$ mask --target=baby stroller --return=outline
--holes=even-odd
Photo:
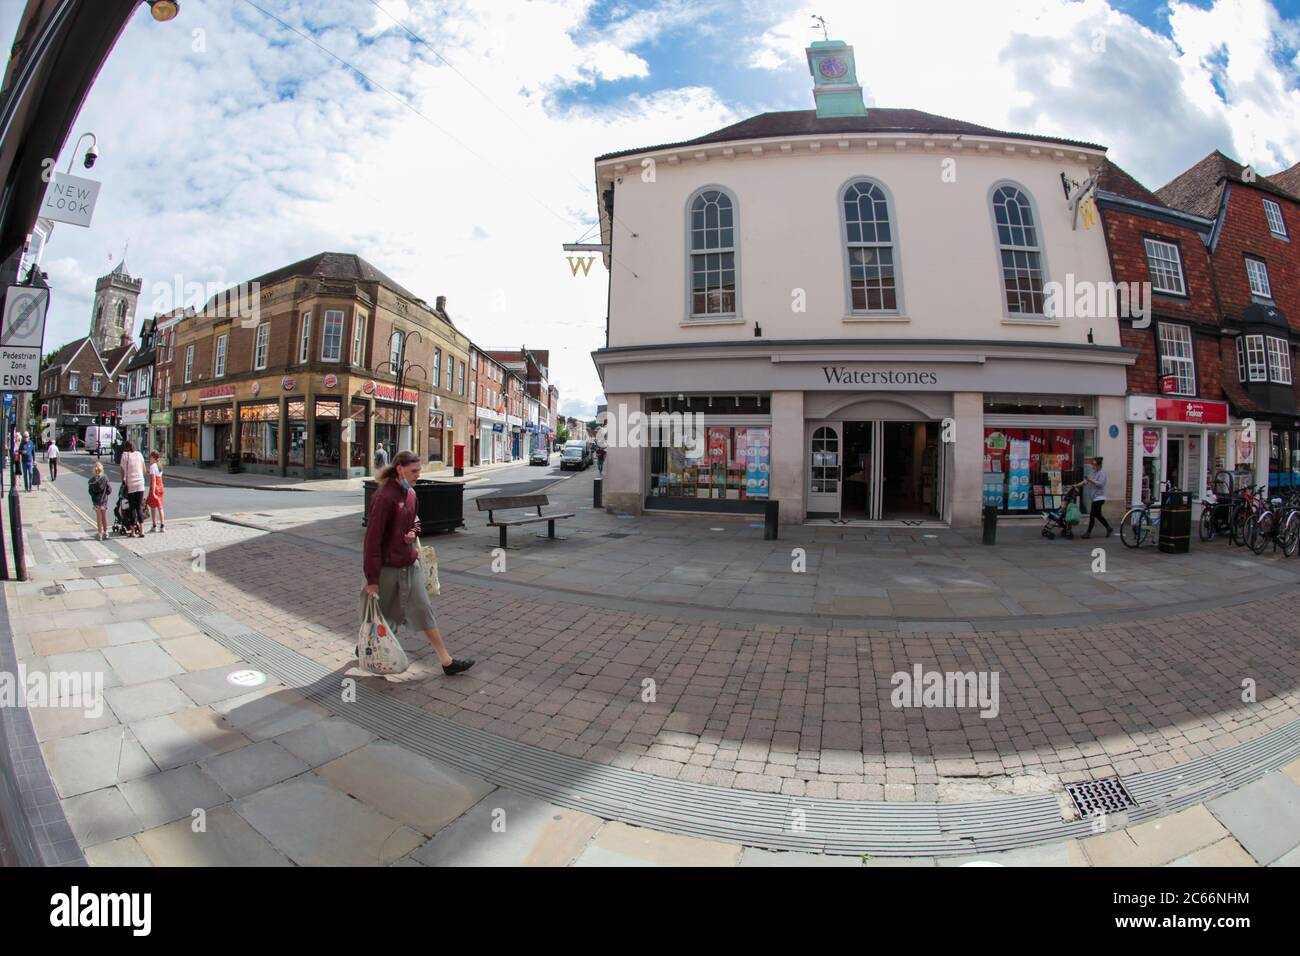
[[[116,535],[128,535],[133,526],[130,504],[125,481],[120,487],[118,498],[114,507],[112,533]]]
[[[1054,539],[1057,531],[1066,539],[1073,539],[1073,527],[1080,522],[1081,516],[1076,503],[1081,492],[1077,487],[1071,486],[1065,493],[1059,508],[1044,512],[1044,525],[1042,529],[1042,535],[1050,540]]]

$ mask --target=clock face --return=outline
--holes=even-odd
[[[848,71],[848,67],[844,60],[836,57],[829,57],[820,61],[819,68],[820,73],[825,77],[829,79],[837,79],[845,76]]]

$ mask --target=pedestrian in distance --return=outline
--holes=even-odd
[[[379,488],[372,497],[365,538],[363,571],[366,597],[377,596],[384,617],[394,629],[406,624],[423,632],[432,646],[445,674],[449,676],[464,672],[475,664],[473,659],[455,659],[448,651],[439,630],[419,562],[417,501],[413,486],[421,471],[420,457],[411,450],[396,452],[393,463],[378,473]]]
[[[122,454],[119,462],[120,478],[126,485],[130,507],[130,525],[128,529],[128,537],[144,537],[142,525],[142,509],[146,488],[146,475],[143,455],[135,449],[133,442],[127,440],[122,447]]]
[[[1113,529],[1104,516],[1102,511],[1106,498],[1106,490],[1107,476],[1103,469],[1103,457],[1097,456],[1092,459],[1093,471],[1075,486],[1082,489],[1086,486],[1092,490],[1092,500],[1089,512],[1089,522],[1087,530],[1081,537],[1085,539],[1089,538],[1096,523],[1100,523],[1106,530],[1107,538],[1113,533]]]
[[[375,470],[377,474],[388,465],[388,455],[382,443],[377,443],[375,451]]]
[[[149,490],[145,502],[150,510],[152,526],[150,532],[165,532],[165,519],[163,507],[165,490],[159,452],[155,451],[150,452],[149,479]]]
[[[108,529],[107,516],[109,500],[112,492],[112,487],[104,472],[103,464],[96,462],[94,466],[93,474],[88,483],[88,492],[94,509],[97,525],[97,539],[102,541],[108,539]]]
[[[78,440],[77,436],[75,434],[71,436],[69,444],[70,444],[70,451],[75,453],[77,448]]]
[[[47,460],[49,464],[52,481],[56,481],[58,468],[59,451],[56,442],[51,439],[46,450]]]
[[[35,458],[36,450],[35,445],[31,439],[30,433],[26,433],[20,446],[20,450],[25,490],[30,492],[32,484],[32,473],[35,466]]]
[[[598,474],[603,475],[603,467],[606,454],[606,450],[604,446],[598,446],[595,453],[598,470]]]

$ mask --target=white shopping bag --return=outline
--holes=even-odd
[[[399,674],[405,671],[410,664],[407,656],[381,611],[377,596],[366,596],[363,600],[362,619],[359,631],[357,650],[358,666],[368,673],[385,676]]]
[[[436,597],[440,595],[440,585],[436,552],[432,546],[422,546],[419,553],[419,560],[427,591],[430,597]]]

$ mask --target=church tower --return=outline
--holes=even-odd
[[[123,260],[108,274],[99,278],[96,282],[90,337],[97,349],[102,353],[112,350],[131,340],[133,331],[135,310],[142,286],[142,278],[133,278],[125,270]]]

